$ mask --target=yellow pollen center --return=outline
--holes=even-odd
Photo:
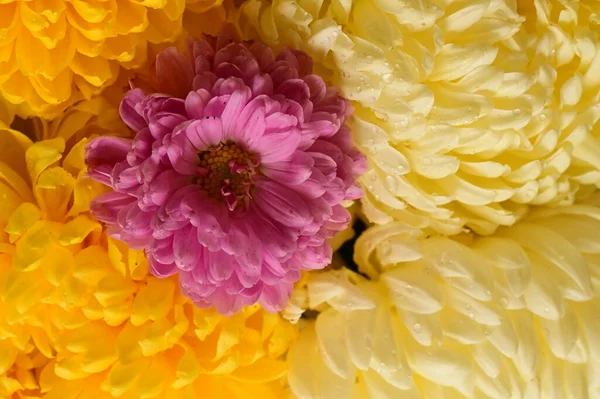
[[[234,143],[221,143],[221,144],[199,154],[199,167],[207,171],[197,178],[197,183],[208,196],[219,201],[225,201],[233,211],[237,203],[249,196],[253,184],[251,177],[256,174],[256,168],[258,165],[258,157],[251,152],[243,149]]]

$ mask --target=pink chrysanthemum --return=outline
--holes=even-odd
[[[98,197],[92,204],[92,210],[99,219],[109,225],[109,233],[133,247],[145,249],[154,275],[164,277],[178,272],[182,290],[200,306],[215,306],[220,313],[229,314],[257,301],[269,311],[282,310],[302,269],[320,269],[330,262],[332,252],[327,240],[348,225],[350,215],[339,202],[360,197],[361,193],[355,179],[366,167],[365,157],[352,145],[349,129],[342,124],[351,110],[348,102],[337,95],[336,89],[326,86],[322,79],[312,74],[312,60],[303,52],[287,49],[275,56],[269,48],[256,43],[243,43],[223,34],[218,38],[206,37],[203,41],[190,42],[187,56],[172,48],[161,53],[156,60],[156,83],[163,94],[148,94],[140,89],[131,89],[121,104],[121,117],[137,133],[133,140],[102,136],[90,142],[86,155],[90,177],[112,187],[114,191]]]

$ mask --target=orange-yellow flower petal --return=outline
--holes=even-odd
[[[114,0],[108,1],[54,0],[50,1],[36,0],[30,1],[10,0],[0,3],[0,94],[9,102],[18,106],[18,114],[23,117],[35,115],[50,119],[58,115],[68,106],[82,99],[88,99],[116,80],[120,67],[129,69],[142,67],[146,61],[148,43],[156,44],[175,40],[181,32],[185,0],[151,1]]]

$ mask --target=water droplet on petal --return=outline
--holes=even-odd
[[[415,333],[420,333],[422,328],[421,324],[417,323],[413,325],[413,329]]]

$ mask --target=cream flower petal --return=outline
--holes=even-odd
[[[485,235],[493,233],[499,226],[510,226],[525,215],[530,205],[567,205],[590,190],[585,185],[600,185],[600,124],[600,45],[599,8],[589,1],[567,2],[557,0],[527,1],[373,1],[359,0],[345,1],[248,0],[238,9],[235,19],[245,34],[274,46],[289,45],[306,50],[315,59],[315,70],[355,103],[355,114],[351,121],[355,140],[368,157],[370,169],[361,179],[367,195],[362,200],[365,214],[370,221],[379,224],[410,219],[418,224],[425,221],[429,230],[446,235],[458,234],[466,228]]]
[[[293,345],[288,358],[290,387],[298,398],[487,398],[576,398],[595,397],[599,388],[595,364],[600,353],[598,320],[594,311],[600,304],[600,239],[596,233],[600,227],[600,196],[596,195],[584,204],[561,208],[540,208],[515,226],[501,229],[493,237],[458,236],[454,238],[422,235],[418,229],[399,223],[370,227],[356,242],[356,261],[363,276],[335,264],[332,270],[309,275],[294,294],[289,307],[297,318],[305,308],[318,313],[301,320],[300,340]]]

